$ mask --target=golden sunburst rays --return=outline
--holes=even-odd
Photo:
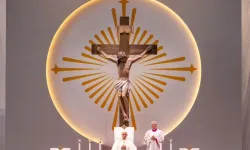
[[[116,39],[115,41],[114,35],[112,31],[111,27],[108,27],[108,32],[114,44],[116,44]]]
[[[138,98],[139,102],[140,101],[144,108],[148,108],[148,105],[145,101],[141,94],[138,90],[134,85],[132,82],[131,86],[132,84],[132,88],[131,92],[134,99]],[[137,95],[137,97],[135,97],[135,92]]]
[[[108,93],[108,94],[104,100],[101,105],[101,108],[104,108],[106,105],[108,101],[110,101],[112,93],[114,93],[114,86],[112,87],[112,86],[109,86],[113,88],[111,88],[111,89]],[[115,100],[115,93],[114,96],[111,102],[111,104],[114,98]],[[110,111],[109,108],[108,111]],[[112,109],[112,106],[111,107]]]
[[[91,99],[99,93],[105,86],[105,85],[110,84],[110,83],[112,80],[113,79],[108,79],[110,80],[107,80],[97,89],[91,94],[90,94],[89,98]]]
[[[82,67],[59,67],[59,65],[55,64],[55,66],[51,69],[56,75],[59,73],[64,73],[68,72],[69,73],[74,72],[78,74],[76,75],[69,76],[67,77],[63,77],[61,81],[66,82],[91,77],[102,74],[103,72],[99,69],[102,67],[107,64],[108,64],[107,60],[104,59],[100,57],[99,58],[90,54],[89,48],[86,46],[83,48],[88,51],[89,51],[89,55],[88,53],[82,53],[80,58],[63,57],[62,60],[63,62],[72,64],[79,66],[84,66]],[[81,73],[79,75],[79,71],[83,73]]]
[[[62,77],[62,82],[79,81],[84,88],[83,91],[87,93],[90,100],[101,108],[113,113],[113,117],[112,130],[118,124],[119,114],[119,103],[117,94],[114,88],[115,82],[116,79],[112,76],[103,68],[111,63],[101,55],[91,55],[91,44],[119,44],[119,34],[117,34],[118,21],[116,9],[111,9],[113,21],[115,27],[107,27],[106,29],[102,29],[99,33],[93,35],[93,39],[88,40],[89,44],[83,47],[83,51],[77,58],[65,57],[62,58],[63,64],[72,65],[78,67],[63,67],[60,65],[55,64],[51,69],[56,75],[59,73],[64,73],[67,75]],[[154,35],[150,34],[148,30],[145,30],[140,27],[135,27],[134,34],[130,34],[129,37],[130,44],[144,45],[149,44],[157,44],[157,55],[147,55],[137,62],[138,66],[143,68],[144,72],[142,72],[137,75],[132,77],[129,96],[130,116],[132,126],[137,128],[135,114],[140,112],[144,109],[146,109],[156,102],[160,98],[160,94],[166,90],[167,82],[171,80],[178,82],[183,82],[188,79],[183,74],[173,75],[174,73],[189,72],[192,74],[198,69],[192,64],[188,65],[189,67],[184,66],[176,67],[179,62],[184,62],[187,58],[183,56],[172,58],[166,53],[163,46],[159,44],[161,42],[156,39]],[[130,26],[135,24],[137,10],[133,7],[130,19]],[[128,0],[121,0],[121,2],[125,4]],[[123,9],[122,14],[126,14],[126,9]],[[170,66],[174,63],[174,67]]]
[[[142,31],[140,27],[137,27],[134,35],[132,39],[132,44],[157,44],[158,46],[157,51],[158,55],[148,55],[144,56],[140,61],[136,62],[142,66],[140,67],[145,67],[145,73],[143,73],[136,77],[134,81],[132,81],[136,83],[133,87],[133,89],[135,85],[137,85],[137,89],[136,87],[135,90],[140,91],[141,95],[139,96],[138,94],[138,99],[143,96],[146,101],[147,99],[149,103],[153,104],[154,101],[159,98],[159,94],[157,93],[163,92],[164,86],[168,85],[167,84],[167,80],[171,80],[180,81],[182,82],[186,81],[186,78],[182,76],[168,75],[167,73],[171,71],[172,72],[189,72],[193,75],[193,72],[197,70],[197,67],[196,69],[192,63],[189,67],[175,67],[177,68],[169,67],[165,67],[166,65],[170,66],[173,62],[175,66],[180,62],[184,62],[187,58],[183,56],[175,58],[167,58],[169,57],[165,51],[163,46],[159,45],[159,40],[152,40],[154,39],[154,35],[150,34],[148,34],[147,30]],[[144,93],[149,93],[152,95],[152,99],[149,95],[143,93],[143,89],[138,87],[143,87],[146,92]],[[144,101],[143,103],[142,101],[143,106],[146,106]]]
[[[64,78],[63,81],[70,81],[78,79],[85,80],[80,83],[85,89],[84,91],[89,94],[89,99],[100,106],[100,108],[106,108],[108,112],[111,112],[115,108],[117,108],[119,103],[117,103],[118,99],[116,92],[114,88],[115,78],[110,76],[107,71],[102,72],[104,66],[108,65],[110,63],[106,59],[98,55],[91,55],[91,44],[115,44],[119,43],[118,37],[115,37],[115,32],[114,28],[108,27],[107,26],[106,30],[102,30],[98,33],[93,35],[93,39],[88,40],[89,45],[84,46],[85,52],[81,54],[83,60],[76,59],[65,57],[64,56],[63,61],[91,66],[88,68],[70,68],[66,71],[71,71],[84,70],[87,74]],[[115,9],[112,9],[112,14],[114,21],[115,26],[118,26],[117,18]],[[56,66],[52,70],[57,73],[66,69],[62,69]],[[119,113],[116,113],[113,115],[118,117]],[[114,119],[114,122],[117,122],[117,119]],[[134,114],[133,110],[130,111]],[[136,124],[135,122],[132,124]],[[93,73],[91,72],[96,71]]]

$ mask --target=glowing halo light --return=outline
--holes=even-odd
[[[72,76],[65,73],[59,73],[56,75],[50,70],[56,65],[71,67],[69,63],[62,62],[62,58],[67,56],[81,59],[81,52],[84,52],[83,45],[89,45],[89,40],[93,39],[94,35],[109,26],[114,26],[112,21],[111,9],[116,7],[119,18],[121,11],[121,4],[116,0],[105,1],[105,5],[103,0],[91,0],[80,7],[70,14],[58,29],[51,43],[47,57],[46,72],[47,83],[50,95],[56,109],[69,126],[83,136],[95,142],[99,143],[100,139],[106,145],[111,146],[113,138],[113,134],[109,124],[112,124],[114,109],[110,112],[107,112],[106,109],[102,109],[92,101],[84,91],[85,87],[81,86],[82,81],[72,81],[72,83],[62,83],[62,78],[65,77]],[[179,67],[194,64],[197,69],[192,76],[185,71],[186,81],[184,82],[171,81],[167,80],[168,84],[164,89],[164,93],[170,94],[174,92],[173,90],[180,88],[180,91],[190,90],[191,94],[187,92],[183,94],[187,96],[184,107],[179,101],[177,108],[180,108],[181,112],[176,112],[176,119],[169,121],[169,117],[175,113],[168,112],[172,114],[156,114],[161,116],[161,118],[168,118],[168,120],[162,123],[168,123],[166,124],[159,124],[160,128],[167,134],[176,128],[184,119],[192,108],[198,94],[201,78],[201,64],[199,51],[195,40],[190,30],[181,18],[173,11],[165,5],[158,1],[154,0],[139,0],[137,1],[132,1],[127,4],[127,15],[130,16],[132,8],[137,8],[137,17],[134,26],[140,26],[142,28],[149,29],[155,34],[154,39],[159,39],[159,45],[163,45],[164,49],[167,53],[167,57],[170,59],[181,56],[185,56],[188,63],[181,62],[181,65],[176,65],[179,63],[167,64],[170,66]],[[145,24],[143,19],[138,18],[139,14],[145,14],[140,6],[143,5],[149,9],[151,8],[146,4],[152,4],[152,9],[150,12],[156,8],[163,13],[167,15],[168,19],[173,21],[181,33],[176,33],[173,30],[173,35],[179,36],[183,36],[184,40],[179,44],[175,44],[168,46],[165,41],[160,39],[166,39],[165,35],[159,35],[160,31],[157,35],[157,30],[150,28],[150,24]],[[135,132],[135,138],[143,138],[141,133],[144,133],[146,128],[150,128],[150,123],[148,119],[147,122],[146,127],[139,124],[141,118],[146,116],[152,120],[153,118],[147,115],[145,115],[148,110],[150,113],[158,111],[155,109],[161,106],[158,105],[167,104],[173,106],[177,105],[175,101],[175,97],[167,97],[168,101],[160,98],[167,96],[161,93],[159,99],[155,101],[155,104],[151,105],[144,109],[140,112],[135,112],[138,126],[139,129]],[[87,109],[80,109],[81,106],[88,105],[88,109],[95,108],[96,113],[104,113],[104,117],[100,115],[98,119],[107,117],[112,119],[105,119],[104,124],[100,124],[103,133],[98,133],[108,135],[108,137],[102,138],[93,133],[95,129],[90,128],[94,125],[87,123],[94,121],[86,119],[89,114],[83,113]],[[75,27],[80,32],[77,24],[82,25],[84,31],[89,31],[84,36],[73,31]],[[99,17],[99,22],[92,23],[97,14],[101,15],[105,14],[105,19],[109,18],[108,22]],[[191,50],[177,52],[178,45]],[[166,105],[166,110],[173,111],[178,111],[171,108]],[[92,25],[88,27],[83,25],[88,22]],[[135,141],[136,145],[141,145],[143,143]],[[89,21],[80,20],[83,16]],[[81,43],[77,42],[78,38],[82,38]],[[172,75],[177,72],[178,76],[183,75],[176,71]],[[135,66],[141,70],[140,66],[135,64]],[[116,72],[109,70],[115,76]],[[75,89],[68,93],[67,90],[71,89]],[[176,50],[173,53],[169,48]],[[131,74],[135,74],[133,70],[131,70]],[[81,114],[84,121],[81,122]],[[88,15],[92,13],[95,17]],[[99,23],[99,28],[95,25]],[[72,104],[67,102],[72,100]],[[82,75],[77,73],[73,75]],[[76,95],[76,97],[71,97],[72,95]],[[171,90],[172,86],[176,87]],[[176,28],[172,26],[168,28]],[[96,8],[99,10],[95,12]],[[156,119],[157,122],[161,122]],[[182,95],[178,93],[177,95]]]

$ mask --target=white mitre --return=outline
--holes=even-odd
[[[122,132],[126,131],[127,133],[127,140],[130,140],[133,144],[134,142],[134,127],[126,127],[125,129],[121,127],[115,127],[114,130],[114,141],[119,140],[123,139],[122,138],[122,134],[121,136]]]

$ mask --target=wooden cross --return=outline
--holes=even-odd
[[[146,50],[147,47],[151,45],[135,45],[137,44],[130,45],[129,42],[129,37],[131,33],[133,27],[131,26],[129,20],[131,19],[127,16],[126,15],[126,4],[129,2],[126,0],[121,0],[120,2],[122,5],[123,16],[120,17],[120,26],[117,27],[117,34],[120,34],[119,39],[120,39],[120,43],[118,44],[92,44],[92,54],[95,55],[100,55],[100,52],[97,51],[97,47],[99,47],[103,50],[102,51],[109,55],[117,55],[119,51],[120,52],[124,51],[126,55],[139,55]],[[146,53],[148,54],[146,55],[157,55],[157,44],[152,44],[152,49]],[[131,31],[130,29],[129,32],[120,32],[120,28],[123,27],[130,27]],[[123,117],[121,111],[121,109],[119,114],[120,122],[120,126],[124,125],[123,121]],[[129,107],[129,104],[125,104],[128,105]]]

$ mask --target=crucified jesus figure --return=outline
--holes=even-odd
[[[122,112],[124,120],[127,121],[128,121],[129,117],[129,105],[128,101],[129,87],[130,82],[129,79],[130,70],[132,66],[132,64],[136,62],[142,58],[146,53],[152,49],[152,46],[148,46],[145,50],[145,51],[133,58],[129,58],[123,51],[118,52],[117,57],[117,58],[112,57],[108,55],[104,52],[102,51],[101,47],[97,47],[97,51],[99,51],[104,57],[117,65],[118,71],[118,77],[116,85],[115,83],[115,88],[118,93],[118,97],[120,106],[119,106]]]

